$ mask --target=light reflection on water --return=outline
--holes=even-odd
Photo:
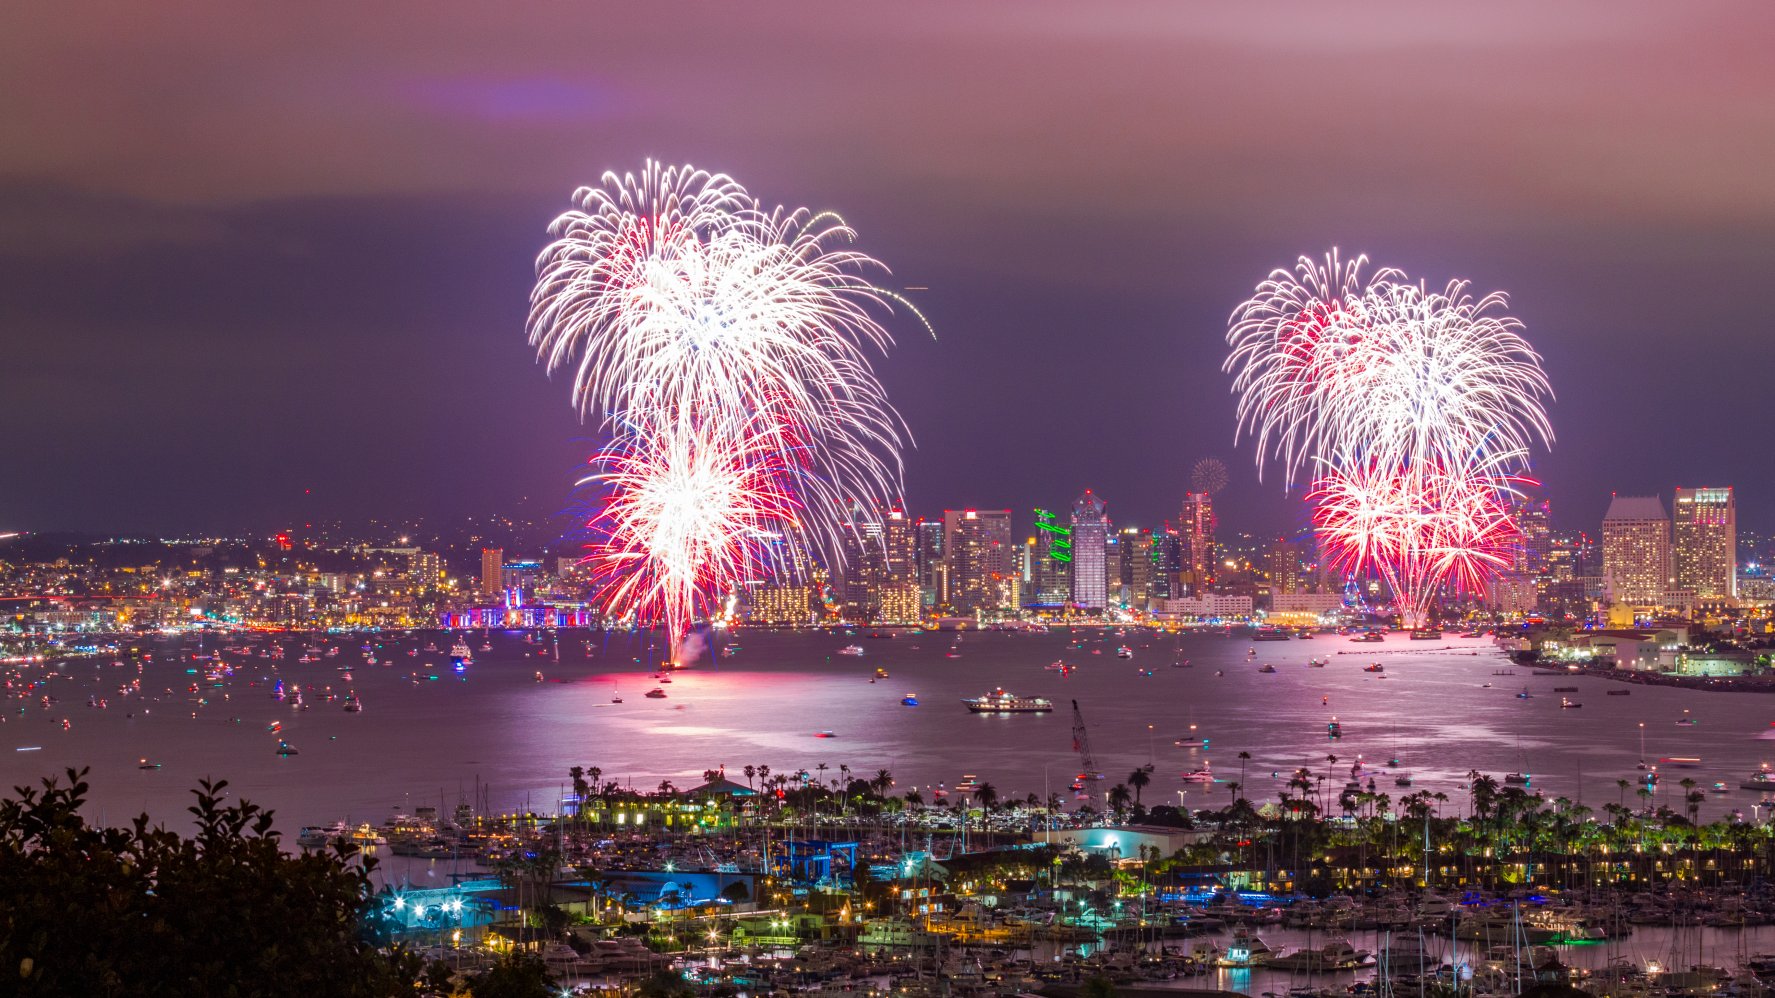
[[[1775,702],[1761,696],[1633,686],[1629,697],[1603,695],[1618,684],[1587,678],[1491,674],[1510,665],[1481,640],[1356,645],[1337,637],[1255,644],[1216,635],[1173,637],[1080,630],[1075,636],[967,633],[949,659],[952,635],[921,634],[880,641],[840,634],[740,633],[740,652],[678,673],[662,701],[643,696],[655,684],[642,664],[658,658],[634,635],[595,636],[567,635],[559,664],[506,633],[460,677],[441,653],[403,654],[438,637],[428,634],[381,650],[382,665],[365,665],[350,640],[337,658],[299,665],[300,641],[285,640],[286,661],[247,658],[226,690],[205,690],[212,703],[192,709],[181,692],[155,703],[119,700],[115,687],[135,672],[88,660],[63,667],[76,681],[54,683],[55,707],[29,706],[0,726],[0,777],[9,786],[74,765],[91,765],[95,814],[114,821],[141,810],[181,823],[189,789],[202,775],[228,778],[235,792],[278,809],[287,827],[341,818],[378,821],[396,807],[455,803],[481,781],[495,806],[552,809],[572,765],[597,766],[609,778],[651,789],[663,778],[688,787],[714,767],[743,782],[743,766],[765,764],[778,774],[848,764],[859,777],[889,768],[902,791],[977,775],[1009,795],[1066,793],[1080,762],[1072,749],[1071,699],[1080,703],[1106,787],[1149,762],[1157,767],[1144,801],[1223,807],[1242,770],[1248,797],[1272,799],[1297,766],[1344,780],[1359,757],[1385,794],[1440,789],[1462,807],[1466,772],[1530,772],[1535,789],[1599,805],[1634,797],[1615,781],[1636,779],[1641,721],[1649,757],[1700,756],[1696,769],[1668,770],[1658,800],[1681,809],[1680,777],[1732,787],[1704,804],[1704,818],[1759,800],[1736,783],[1775,753],[1766,742]],[[998,687],[1055,701],[1052,715],[971,716],[958,701]],[[314,695],[301,713],[268,695],[276,677],[316,690],[355,688],[367,710],[352,715]],[[163,656],[147,670],[147,687],[181,689],[193,679]],[[278,759],[266,725],[275,719],[301,755]],[[1180,774],[1206,765],[1223,781],[1211,788],[1183,782]],[[1580,710],[1561,710],[1554,685],[1579,687]],[[1042,668],[1059,658],[1078,667],[1068,677]],[[84,707],[89,693],[110,698],[108,710]],[[866,647],[861,658],[835,654],[851,642]],[[141,756],[162,763],[161,770],[138,770]],[[1393,785],[1398,772],[1414,777],[1410,789]],[[1134,648],[1132,660],[1114,657],[1120,643]],[[917,692],[921,707],[901,706],[905,693]],[[1345,737],[1325,737],[1334,715]],[[1385,680],[1361,668],[1383,661]],[[1326,668],[1307,668],[1311,656],[1329,657]],[[1686,707],[1699,723],[1675,726]],[[339,665],[352,666],[353,681],[339,680]],[[891,676],[871,683],[877,666]]]

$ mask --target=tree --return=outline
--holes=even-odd
[[[1107,794],[1106,801],[1113,810],[1119,813],[1126,809],[1131,799],[1129,788],[1124,784],[1116,784]]]
[[[202,781],[190,810],[198,827],[192,839],[150,824],[145,813],[123,828],[92,828],[80,814],[89,790],[84,770],[68,770],[66,783],[46,777],[38,788],[19,787],[0,804],[0,956],[15,995],[174,995],[267,993],[364,996],[410,993],[422,970],[418,958],[398,949],[389,954],[378,950],[370,882],[374,861],[342,839],[312,854],[286,855],[269,811],[247,802],[222,805],[226,782]]]
[[[1126,782],[1133,792],[1136,810],[1141,807],[1141,795],[1144,788],[1151,783],[1150,771],[1149,767],[1140,767],[1133,771],[1129,776]]]
[[[742,771],[747,780],[747,784],[749,789],[753,787],[754,777],[757,775],[758,769],[755,765],[748,764],[743,767]]]
[[[469,979],[469,994],[476,998],[552,998],[557,993],[553,978],[541,957],[529,951],[514,950],[503,956],[486,971]]]

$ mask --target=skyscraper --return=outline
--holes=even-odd
[[[1190,492],[1185,495],[1177,528],[1182,547],[1184,583],[1189,586],[1191,595],[1201,595],[1214,582],[1217,556],[1215,541],[1216,520],[1210,495],[1205,492]]]
[[[1604,594],[1609,601],[1634,605],[1657,605],[1671,585],[1670,520],[1658,497],[1616,497],[1612,500],[1603,521],[1602,536]]]
[[[1272,594],[1295,594],[1303,591],[1301,547],[1284,538],[1275,538],[1268,546],[1265,553],[1266,569]]]
[[[1730,486],[1721,488],[1677,488],[1675,495],[1673,526],[1673,569],[1676,588],[1693,592],[1696,597],[1704,599],[1736,598],[1737,594],[1736,552],[1737,546],[1734,490]]]
[[[921,601],[925,609],[935,609],[944,599],[945,586],[944,579],[946,566],[943,558],[944,522],[930,521],[920,518],[914,525],[914,535],[916,571],[921,593]]]
[[[1011,510],[945,510],[943,538],[945,577],[944,601],[955,614],[993,613],[1013,607],[1016,593],[1012,552]]]
[[[481,555],[480,591],[483,596],[498,597],[503,591],[503,571],[504,565],[503,548],[483,548]]]
[[[1081,610],[1102,610],[1106,605],[1108,529],[1104,502],[1088,489],[1075,501],[1072,513],[1073,566],[1071,592],[1071,602]]]
[[[1024,605],[1057,608],[1069,603],[1071,592],[1072,529],[1057,521],[1052,512],[1038,508],[1034,511],[1036,533],[1030,554],[1030,589],[1025,593]]]

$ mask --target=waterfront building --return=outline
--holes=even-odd
[[[943,543],[945,524],[940,521],[928,521],[920,517],[913,527],[915,567],[923,608],[928,611],[935,610],[944,599],[945,585],[945,565],[943,555]]]
[[[796,582],[755,584],[747,594],[748,618],[753,623],[768,626],[807,626],[814,621],[814,593],[811,586]]]
[[[956,615],[991,614],[1014,608],[1017,589],[1012,555],[1011,510],[945,510],[943,535],[944,589],[943,601]]]
[[[1072,544],[1072,528],[1059,522],[1049,510],[1035,509],[1035,533],[1028,546],[1028,561],[1024,605],[1043,608],[1062,608],[1069,602],[1071,594]]]
[[[1109,568],[1108,549],[1109,545],[1108,526],[1104,502],[1088,488],[1074,503],[1071,520],[1073,559],[1071,601],[1076,608],[1086,611],[1101,611],[1106,606]]]
[[[1719,488],[1678,488],[1675,493],[1673,527],[1672,561],[1676,589],[1692,592],[1701,601],[1735,598],[1737,594],[1736,558],[1737,546],[1734,490],[1730,486]]]
[[[892,509],[865,515],[860,509],[845,535],[846,558],[839,590],[842,597],[842,615],[849,621],[866,623],[917,624],[922,616],[915,533],[911,522],[902,510]]]
[[[1162,612],[1169,617],[1188,619],[1201,619],[1250,618],[1254,612],[1254,601],[1250,595],[1239,595],[1211,593],[1205,595],[1169,599],[1164,602]]]
[[[1605,597],[1612,602],[1633,605],[1658,605],[1662,600],[1671,583],[1670,519],[1658,496],[1640,497],[1614,496],[1603,520],[1602,561]]]
[[[1184,498],[1177,529],[1182,545],[1183,583],[1191,594],[1198,595],[1206,591],[1216,580],[1216,557],[1215,531],[1217,524],[1211,497],[1207,492],[1188,492]]]
[[[504,551],[500,548],[483,548],[481,552],[481,567],[479,588],[482,595],[491,598],[498,598],[504,589],[503,571],[504,565]]]
[[[1155,570],[1153,533],[1135,527],[1127,527],[1117,534],[1118,588],[1122,594],[1120,602],[1132,608],[1145,610],[1153,597]]]

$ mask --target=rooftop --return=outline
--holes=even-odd
[[[1613,496],[1603,522],[1631,520],[1669,520],[1660,496]]]

